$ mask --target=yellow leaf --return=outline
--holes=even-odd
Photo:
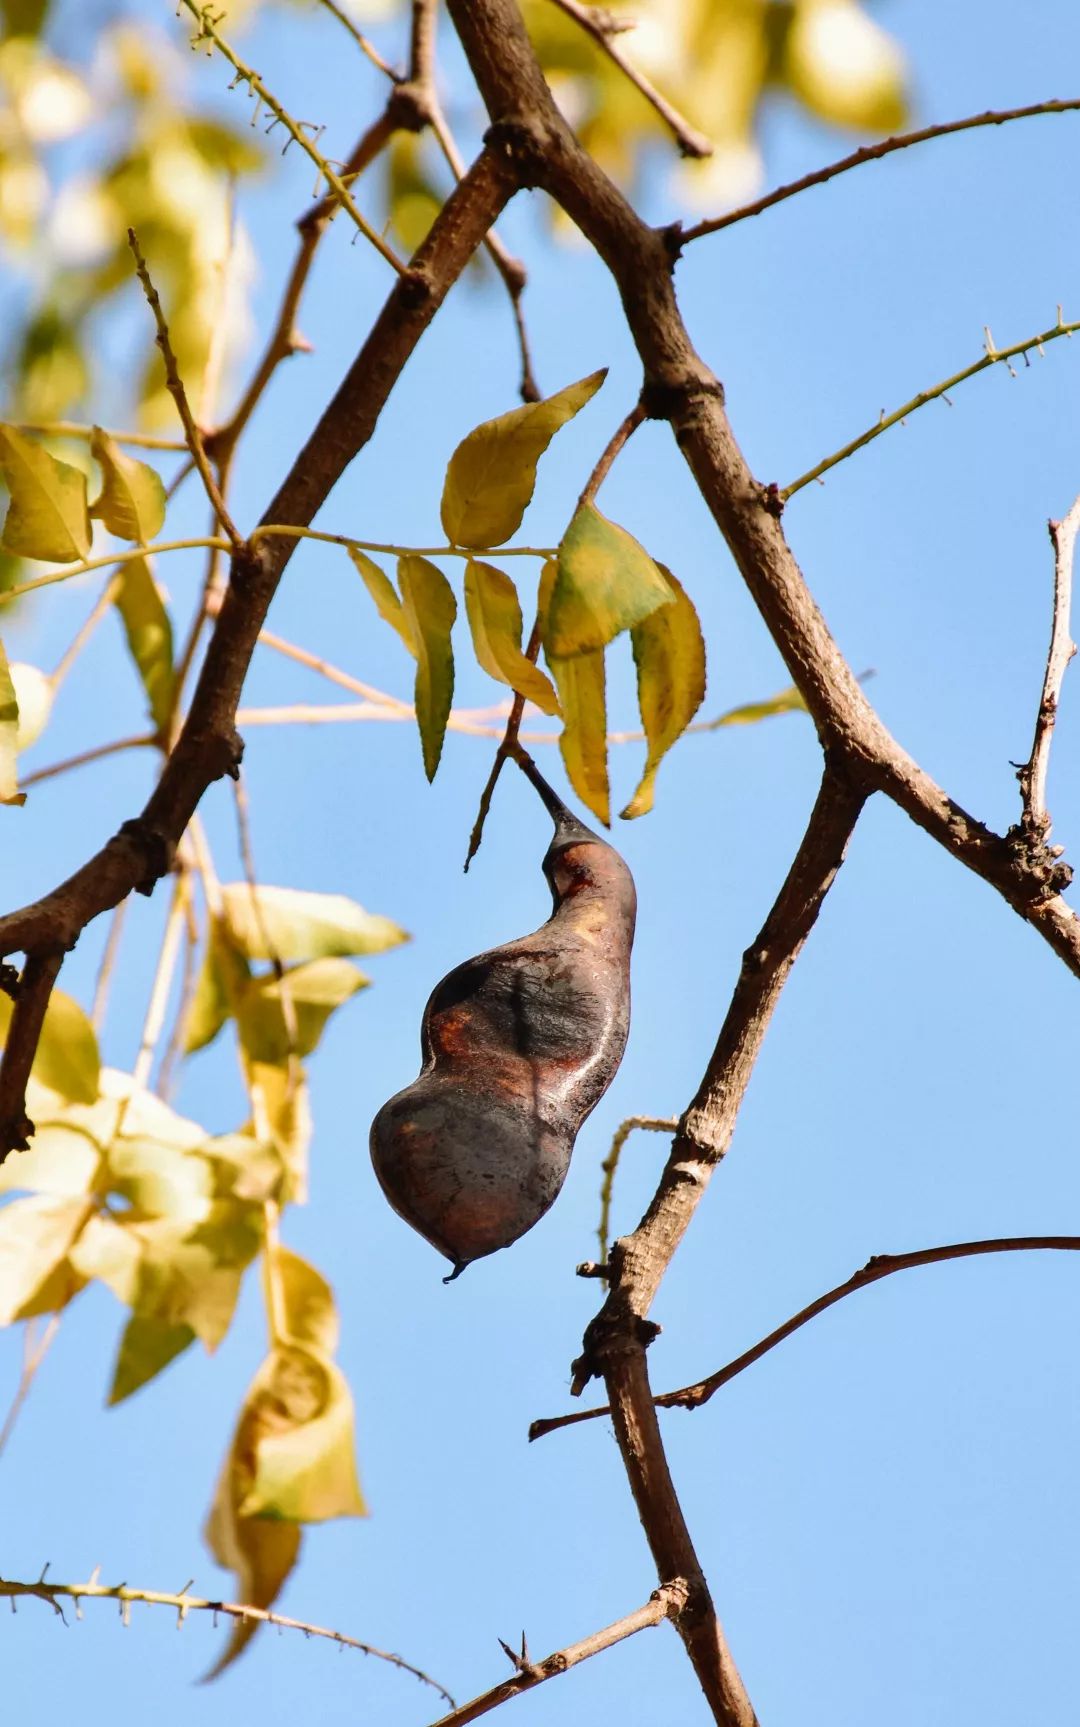
[[[556,393],[545,401],[524,406],[477,426],[457,447],[448,465],[441,505],[442,524],[452,544],[472,549],[488,549],[503,544],[515,533],[532,498],[538,462],[556,432],[580,411],[601,386],[607,373],[604,368]]]
[[[348,1386],[339,1367],[297,1347],[276,1349],[256,1380],[248,1397],[262,1403],[266,1425],[256,1447],[256,1470],[250,1487],[238,1509],[242,1516],[268,1516],[302,1523],[321,1522],[339,1517],[367,1515],[355,1466],[353,1405]]]
[[[157,728],[163,727],[169,719],[174,691],[173,642],[171,622],[147,559],[131,559],[119,568],[115,603],[123,624],[129,650],[147,695],[151,718]]]
[[[515,587],[509,577],[489,564],[470,559],[466,568],[464,586],[467,615],[478,664],[491,676],[527,698],[546,714],[555,715],[559,712],[557,696],[549,680],[522,652],[523,619]]]
[[[103,490],[90,508],[90,515],[102,520],[107,530],[123,539],[144,544],[154,539],[164,523],[166,510],[165,488],[159,474],[147,464],[125,454],[101,428],[95,426],[91,431],[90,450],[102,468]]]
[[[806,712],[806,703],[795,685],[785,688],[769,698],[758,702],[743,704],[724,713],[707,723],[707,729],[716,730],[727,726],[753,723],[788,712]]]
[[[695,606],[671,572],[660,566],[675,595],[672,603],[656,610],[631,632],[637,674],[639,706],[648,747],[643,777],[629,805],[620,813],[628,820],[648,812],[653,806],[655,780],[661,759],[685,730],[704,699],[706,675],[705,646]]]
[[[379,953],[409,939],[406,933],[389,918],[367,912],[361,905],[343,895],[235,882],[221,888],[225,935],[246,958],[296,961],[335,956]]]
[[[559,741],[565,767],[572,786],[588,807],[605,825],[610,825],[610,796],[607,759],[607,723],[604,655],[602,649],[564,659],[548,656],[548,662],[558,690],[564,721],[564,728]]]
[[[83,1285],[68,1264],[68,1256],[87,1217],[87,1204],[82,1198],[60,1199],[36,1196],[12,1201],[0,1209],[0,1327],[45,1312],[59,1310]]]
[[[271,1607],[298,1560],[302,1533],[297,1523],[238,1517],[237,1508],[254,1471],[250,1440],[243,1416],[221,1474],[205,1529],[205,1539],[216,1562],[236,1574],[235,1596],[241,1601],[265,1609]],[[222,1655],[206,1675],[207,1679],[215,1678],[239,1656],[258,1630],[258,1620],[235,1621]]]
[[[304,1259],[285,1248],[278,1247],[274,1261],[284,1308],[284,1322],[289,1339],[296,1344],[328,1357],[332,1356],[337,1346],[340,1328],[332,1289],[319,1272]]]
[[[195,1340],[195,1333],[187,1324],[167,1322],[132,1313],[122,1333],[107,1401],[109,1407],[115,1406],[155,1377]]]
[[[306,1056],[314,1051],[331,1013],[371,982],[345,958],[326,957],[288,968],[281,979],[276,974],[250,979],[237,1013],[241,1041],[248,1054],[255,1060],[272,1063],[285,1061],[289,1055]],[[286,1014],[286,997],[291,1011]]]
[[[2,643],[0,643],[0,804],[23,804],[26,796],[18,791],[17,761],[19,728],[19,710],[16,689]],[[7,1023],[0,1018],[0,1030]]]
[[[791,88],[813,112],[828,122],[865,131],[894,132],[906,124],[907,110],[903,56],[893,40],[852,0],[801,0],[790,26],[785,43],[785,72]]]
[[[453,695],[454,667],[451,633],[458,605],[447,579],[436,566],[420,556],[408,555],[399,558],[398,573],[405,614],[416,647],[417,663],[414,702],[421,739],[425,772],[429,781],[434,779],[440,758]]]
[[[46,450],[8,425],[0,425],[0,464],[11,496],[0,543],[7,552],[32,559],[68,563],[88,557],[92,538],[88,509],[85,474],[50,455]]]
[[[547,612],[544,641],[546,655],[562,658],[599,649],[672,599],[669,587],[654,561],[631,535],[606,519],[590,502],[578,507],[558,549],[558,571]]]
[[[244,1069],[253,1109],[255,1137],[260,1144],[271,1147],[280,1158],[283,1174],[281,1197],[283,1201],[303,1203],[307,1196],[307,1156],[313,1131],[308,1090],[303,1071],[297,1062],[273,1064],[245,1058]]]
[[[52,680],[36,666],[22,662],[12,662],[9,667],[18,707],[18,726],[16,738],[16,748],[20,753],[32,745],[46,728],[51,712],[54,694]]]
[[[32,1070],[39,1082],[72,1102],[93,1103],[99,1093],[100,1063],[96,1036],[89,1019],[79,1004],[62,991],[54,989],[50,998]],[[0,1038],[5,1037],[10,1023],[12,1001],[0,992]]]
[[[356,547],[348,546],[348,553],[376,605],[380,616],[394,629],[413,658],[418,658],[412,629],[403,609],[401,601],[389,578],[377,563]]]

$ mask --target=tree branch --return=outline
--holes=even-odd
[[[1071,598],[1077,536],[1080,531],[1080,500],[1078,496],[1063,520],[1049,522],[1049,532],[1054,551],[1054,596],[1050,644],[1029,762],[1018,770],[1023,808],[1021,826],[1036,844],[1046,844],[1052,825],[1046,802],[1046,791],[1051,743],[1065,671],[1077,650],[1070,633]]]
[[[875,424],[778,491],[777,496],[781,506],[805,487],[898,424],[902,424],[908,416],[934,400],[948,397],[948,392],[996,364],[1004,364],[1012,372],[1011,360],[1028,354],[1033,349],[1042,350],[1045,343],[1080,332],[1080,323],[1064,323],[1060,309],[1058,319],[1054,326],[1005,349],[996,349],[987,329],[984,355],[981,359],[915,396],[898,409],[887,415],[883,412]]]
[[[685,1603],[686,1589],[681,1579],[657,1588],[644,1606],[588,1637],[533,1664],[524,1653],[519,1657],[503,1644],[516,1669],[514,1677],[497,1685],[433,1723],[431,1727],[463,1727],[498,1707],[549,1679],[559,1676],[578,1664],[642,1630],[660,1623],[666,1618],[677,1619]]]
[[[553,0],[554,4],[589,36],[651,106],[672,134],[683,156],[698,159],[710,158],[715,150],[711,140],[691,125],[657,89],[646,76],[637,70],[623,53],[615,38],[627,27],[618,25],[607,12],[596,6],[581,4],[579,0]]]
[[[951,122],[942,123],[892,137],[869,146],[863,146],[837,161],[776,189],[719,217],[702,221],[684,232],[682,238],[684,244],[751,218],[813,187],[824,183],[848,171],[915,145],[941,137],[987,126],[998,126],[1012,121],[1048,114],[1059,114],[1080,110],[1080,98],[1062,101],[1052,100],[1008,110],[995,110]]]
[[[1080,1236],[1032,1236],[971,1241],[897,1254],[874,1255],[845,1281],[826,1292],[716,1372],[691,1385],[654,1397],[654,1406],[695,1409],[709,1400],[718,1390],[812,1320],[849,1295],[897,1272],[947,1261],[995,1253],[1039,1251],[1080,1251]],[[612,1414],[609,1406],[534,1421],[529,1428],[530,1442],[559,1429]]]
[[[47,1582],[44,1573],[36,1583],[0,1579],[0,1597],[8,1597],[13,1605],[18,1598],[40,1599],[50,1605],[60,1618],[64,1618],[61,1601],[72,1600],[77,1618],[81,1618],[81,1603],[85,1600],[111,1600],[119,1602],[125,1625],[129,1622],[131,1604],[169,1607],[176,1611],[178,1629],[191,1612],[204,1612],[244,1621],[252,1620],[328,1640],[391,1664],[429,1686],[453,1706],[453,1699],[443,1686],[422,1670],[396,1655],[342,1633],[255,1606],[193,1596],[185,1590],[175,1593],[135,1589],[126,1585],[106,1586],[98,1584],[95,1577],[82,1584],[55,1584]]]

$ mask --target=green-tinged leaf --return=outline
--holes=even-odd
[[[298,1560],[302,1532],[296,1523],[238,1516],[238,1508],[254,1475],[254,1440],[258,1423],[245,1407],[221,1474],[204,1532],[207,1544],[217,1563],[235,1573],[235,1598],[263,1609],[271,1607]],[[239,1620],[234,1624],[223,1653],[205,1677],[214,1679],[237,1659],[259,1628],[258,1620]]]
[[[132,1312],[168,1325],[188,1324],[209,1351],[214,1350],[226,1334],[234,1312],[243,1273],[261,1245],[261,1209],[251,1205],[225,1200],[205,1204],[198,1219],[114,1219],[99,1216],[91,1219],[72,1252],[72,1263],[83,1278],[99,1278]]]
[[[128,647],[146,692],[151,718],[157,728],[164,726],[170,715],[175,685],[173,658],[173,640],[171,622],[147,560],[138,558],[130,560],[119,568],[115,603],[123,624]]]
[[[16,691],[2,643],[0,643],[0,804],[24,804],[26,795],[18,791],[17,764],[19,726],[19,712]],[[4,1027],[0,1021],[0,1031]]]
[[[85,1196],[94,1188],[103,1162],[102,1148],[84,1130],[59,1122],[45,1123],[35,1114],[36,1127],[28,1150],[10,1153],[0,1168],[0,1193],[24,1191],[57,1197]]]
[[[282,1158],[272,1144],[262,1143],[250,1130],[239,1133],[219,1136],[206,1142],[200,1149],[200,1154],[210,1166],[214,1198],[233,1198],[261,1203],[267,1199],[280,1199],[283,1171]]]
[[[478,663],[490,676],[507,685],[531,701],[546,714],[555,715],[559,712],[557,696],[549,680],[522,652],[523,619],[516,589],[509,577],[489,564],[470,559],[465,574],[466,611]]]
[[[261,1063],[248,1059],[245,1063],[245,1073],[253,1107],[254,1135],[260,1143],[271,1146],[280,1158],[283,1174],[281,1198],[284,1202],[303,1203],[307,1196],[307,1162],[312,1132],[312,1123],[308,1090],[302,1069],[297,1061],[279,1065]]]
[[[35,1196],[10,1202],[0,1209],[0,1326],[62,1308],[82,1286],[79,1276],[73,1273],[67,1259],[87,1216],[87,1205],[83,1199],[54,1199]]]
[[[205,116],[190,115],[185,118],[184,124],[189,139],[199,153],[212,168],[219,169],[233,176],[256,172],[264,166],[267,158],[259,140],[251,137],[249,132],[236,129],[216,119]]]
[[[51,679],[37,667],[23,662],[12,662],[8,668],[18,704],[18,724],[16,738],[16,748],[20,753],[31,746],[44,731],[51,713],[54,695],[54,687]]]
[[[489,549],[503,544],[517,531],[534,491],[537,463],[556,432],[580,411],[602,385],[607,371],[602,369],[561,390],[543,402],[526,405],[480,425],[459,444],[448,465],[441,504],[441,522],[452,544],[473,549]]]
[[[610,798],[607,751],[606,682],[603,650],[566,659],[547,658],[557,688],[564,720],[564,728],[559,741],[565,767],[572,786],[588,807],[605,825],[610,825]]]
[[[792,90],[811,111],[829,123],[849,126],[864,131],[887,133],[901,130],[908,121],[903,54],[897,45],[853,0],[802,0],[792,11],[784,49],[784,72]]]
[[[118,1194],[141,1216],[191,1219],[202,1215],[213,1188],[212,1171],[203,1158],[166,1143],[144,1136],[129,1137],[125,1134],[115,1140],[109,1149],[107,1160],[109,1191]]]
[[[660,565],[675,595],[672,603],[656,610],[631,632],[637,675],[639,705],[647,746],[646,761],[641,783],[621,815],[628,820],[648,812],[653,806],[656,775],[662,758],[686,729],[704,699],[706,678],[705,646],[697,613],[692,601],[670,571]]]
[[[54,989],[50,998],[32,1071],[39,1081],[62,1097],[75,1102],[94,1103],[99,1091],[100,1063],[96,1036],[89,1019],[78,1003],[61,991]],[[0,1039],[6,1037],[13,1005],[9,997],[0,992]]]
[[[253,888],[246,883],[233,883],[221,888],[225,934],[248,959],[276,959],[286,962],[336,956],[362,955],[382,952],[408,939],[406,932],[388,918],[368,912],[356,902],[342,895],[262,885]]]
[[[704,729],[714,730],[733,725],[748,724],[789,712],[806,712],[806,704],[796,686],[788,686],[771,697],[755,703],[744,704],[727,711],[705,725]]]
[[[115,1406],[156,1376],[195,1341],[195,1332],[185,1323],[172,1324],[133,1313],[122,1333],[107,1401],[109,1406]]]
[[[272,1063],[285,1062],[290,1055],[307,1056],[316,1048],[330,1014],[371,981],[344,958],[327,957],[289,968],[281,980],[274,974],[251,979],[238,1013],[240,1039],[247,1054],[257,1061]]]
[[[453,696],[454,668],[451,632],[458,605],[446,576],[433,564],[420,556],[408,555],[399,559],[398,572],[405,613],[415,644],[417,664],[414,701],[422,745],[424,766],[428,781],[433,780],[438,766]]]
[[[353,1403],[345,1377],[335,1365],[301,1348],[279,1348],[265,1365],[248,1396],[262,1401],[268,1420],[256,1448],[256,1468],[253,1481],[239,1508],[240,1515],[278,1518],[301,1523],[320,1522],[339,1517],[367,1515],[355,1466]]]
[[[102,469],[102,492],[89,508],[91,517],[100,519],[111,533],[128,541],[145,544],[157,536],[165,521],[166,497],[164,485],[156,470],[145,463],[125,454],[101,428],[95,426],[91,431],[90,450]]]
[[[250,968],[230,937],[225,922],[214,917],[211,921],[202,967],[185,1024],[183,1046],[186,1053],[193,1053],[212,1042],[228,1019],[236,1013],[250,982]],[[250,891],[245,885],[242,891],[250,896]]]
[[[417,658],[417,650],[411,625],[404,611],[401,600],[388,576],[371,558],[354,546],[348,546],[349,555],[371,596],[381,617],[393,628],[413,658]]]
[[[0,424],[0,465],[11,496],[0,543],[7,552],[39,560],[69,563],[88,557],[92,536],[87,503],[85,474],[50,455],[46,450],[10,426]]]
[[[547,613],[544,645],[546,654],[562,658],[601,648],[623,631],[633,627],[658,608],[671,602],[671,591],[655,562],[631,535],[608,520],[589,502],[578,507],[558,549],[558,571]]]
[[[304,1259],[287,1249],[279,1247],[275,1257],[275,1273],[280,1288],[285,1328],[290,1342],[326,1357],[332,1357],[337,1347],[340,1327],[332,1289],[320,1273]]]

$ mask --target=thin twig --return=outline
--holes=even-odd
[[[625,417],[609,441],[580,494],[579,507],[593,500],[610,471],[616,459],[630,438],[647,417],[644,405],[639,401]]]
[[[519,1656],[503,1644],[516,1669],[513,1677],[496,1685],[476,1698],[440,1718],[432,1727],[464,1727],[498,1707],[549,1679],[559,1676],[580,1663],[644,1629],[657,1625],[667,1618],[676,1620],[686,1604],[687,1588],[681,1579],[659,1587],[644,1606],[586,1638],[534,1663],[524,1654]]]
[[[156,1089],[158,1095],[167,1100],[173,1088],[175,1069],[181,1055],[185,1032],[199,980],[197,961],[199,946],[199,925],[193,895],[188,894],[185,907],[185,943],[179,995],[171,1033],[160,1064]],[[190,855],[186,847],[186,842],[182,842],[177,854],[185,858]]]
[[[31,422],[16,422],[15,430],[43,437],[76,438],[88,442],[96,431],[105,429],[72,421]],[[179,453],[187,449],[186,443],[181,440],[139,432],[107,429],[105,434],[113,443],[154,451]]]
[[[1063,519],[1047,524],[1054,551],[1054,592],[1051,637],[1030,758],[1018,771],[1023,806],[1022,825],[1024,832],[1039,844],[1046,844],[1053,824],[1045,801],[1051,744],[1065,672],[1077,649],[1071,637],[1071,599],[1077,534],[1080,530],[1080,499],[1079,495]]]
[[[305,123],[296,121],[266,86],[258,72],[246,65],[218,30],[216,19],[210,8],[193,0],[179,1],[195,19],[199,29],[192,46],[203,40],[211,42],[233,68],[236,75],[233,83],[245,83],[272,115],[272,124],[280,124],[316,166],[320,175],[360,231],[398,274],[405,274],[407,268],[357,208],[344,181],[313,142]]]
[[[816,1317],[851,1294],[897,1272],[943,1262],[995,1253],[1039,1251],[1080,1251],[1080,1236],[1034,1236],[971,1241],[898,1254],[875,1255],[843,1282],[823,1294],[720,1369],[694,1384],[654,1397],[656,1407],[697,1409],[720,1389]],[[607,1406],[532,1422],[529,1431],[530,1441],[559,1429],[611,1414]]]
[[[321,3],[347,31],[373,65],[388,78],[396,80],[397,75],[389,64],[378,52],[368,38],[360,32],[345,11],[332,0],[320,0]]]
[[[614,1179],[624,1144],[635,1129],[673,1133],[678,1127],[678,1119],[639,1115],[630,1117],[623,1121],[614,1134],[609,1152],[601,1167],[602,1181],[600,1193],[601,1205],[599,1226],[597,1232],[599,1243],[599,1258],[601,1266],[606,1264],[609,1246],[611,1209]]]
[[[164,364],[167,388],[172,396],[182,423],[189,452],[198,470],[216,519],[227,537],[234,553],[243,546],[243,539],[231,518],[203,445],[202,434],[194,418],[178,368],[160,298],[151,278],[134,230],[128,228],[127,239],[135,260],[136,272],[157,327],[156,344],[161,352]]]
[[[258,643],[315,672],[326,680],[363,697],[370,702],[392,709],[403,710],[407,717],[414,717],[415,710],[412,705],[388,694],[356,678],[325,659],[274,633],[264,629],[259,634]]]
[[[778,490],[778,499],[782,505],[806,486],[930,402],[940,398],[969,379],[997,364],[1008,364],[1011,360],[1060,337],[1074,335],[1080,328],[1080,323],[1063,323],[1059,309],[1058,321],[1054,326],[1008,348],[996,349],[987,331],[986,349],[981,359],[914,397],[889,415],[883,414],[873,426],[818,463],[787,486]]]
[[[50,681],[54,695],[59,688],[71,667],[86,646],[100,622],[112,605],[120,585],[120,579],[114,576],[106,584],[91,610],[50,676]]]
[[[35,771],[20,779],[20,787],[25,789],[80,767],[130,749],[152,746],[158,741],[155,733],[147,733],[124,738],[97,746]]]
[[[494,228],[485,239],[485,247],[506,289],[510,303],[518,342],[521,368],[519,393],[525,404],[541,400],[541,393],[533,370],[531,350],[522,302],[527,282],[527,272],[521,261],[512,255]],[[464,178],[465,166],[432,84],[426,93],[430,127],[457,182]]]
[[[149,1084],[155,1052],[162,1033],[180,945],[187,914],[187,905],[190,889],[187,874],[178,858],[177,873],[143,1027],[139,1049],[133,1070],[133,1085],[135,1089],[146,1089]]]
[[[111,983],[129,900],[124,899],[114,908],[96,979],[91,1014],[91,1021],[95,1031],[100,1036],[104,1023]]]
[[[76,1617],[81,1617],[80,1605],[83,1600],[114,1600],[124,1605],[139,1604],[168,1607],[176,1612],[179,1627],[191,1612],[207,1612],[244,1621],[250,1620],[300,1632],[306,1636],[322,1638],[390,1663],[429,1686],[453,1706],[453,1699],[443,1686],[425,1672],[402,1658],[340,1632],[251,1605],[197,1597],[184,1592],[174,1593],[135,1589],[127,1585],[105,1586],[92,1581],[76,1584],[53,1584],[42,1579],[35,1582],[21,1582],[0,1578],[0,1597],[38,1599],[50,1604],[63,1619],[61,1601],[68,1600],[75,1602]]]
[[[651,106],[673,135],[683,156],[699,159],[708,158],[714,153],[714,146],[710,139],[691,125],[657,89],[646,76],[638,71],[624,55],[614,37],[622,32],[604,15],[577,0],[553,0],[554,4],[577,24],[596,43]]]
[[[477,815],[470,836],[464,867],[466,873],[482,842],[483,831],[495,789],[505,761],[519,749],[518,736],[526,698],[516,692],[502,739],[496,751],[489,775],[481,794]],[[541,624],[538,616],[533,625],[524,656],[535,664],[541,641]]]
[[[35,1378],[60,1328],[62,1311],[50,1313],[39,1342],[32,1333],[33,1319],[26,1322],[24,1338],[24,1359],[18,1386],[0,1432],[0,1456],[4,1451],[10,1440]]]
[[[852,169],[909,147],[941,137],[979,128],[1042,115],[1071,112],[1080,109],[1080,98],[1062,101],[1053,100],[1008,110],[994,110],[952,122],[938,124],[893,137],[869,146],[863,146],[835,162],[776,189],[719,217],[703,221],[686,230],[681,236],[682,245],[722,230],[759,214],[813,187],[824,183]]]
[[[57,583],[73,579],[96,570],[169,552],[217,546],[226,551],[231,549],[229,542],[220,538],[203,536],[136,546],[112,552],[103,556],[84,560],[16,585],[4,591],[5,602]]]

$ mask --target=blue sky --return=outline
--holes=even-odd
[[[533,1234],[444,1290],[441,1260],[386,1210],[367,1161],[367,1125],[380,1103],[415,1074],[419,1017],[431,985],[457,961],[543,921],[546,817],[508,774],[470,877],[459,867],[491,746],[453,735],[434,789],[424,783],[415,733],[394,726],[253,732],[246,762],[261,876],[351,894],[414,932],[412,944],[371,962],[375,985],[333,1023],[311,1071],[316,1124],[311,1205],[287,1214],[285,1237],[335,1284],[371,1519],[311,1530],[283,1610],[401,1651],[465,1698],[503,1675],[498,1635],[546,1653],[639,1605],[656,1581],[606,1423],[525,1444],[529,1420],[568,1408],[569,1364],[598,1297],[572,1270],[594,1247],[600,1163],[624,1114],[678,1112],[697,1086],[738,969],[797,843],[818,779],[811,727],[791,717],[685,741],[662,770],[655,814],[616,832],[641,898],[632,1040],[619,1078],[581,1136],[563,1196]],[[746,1373],[697,1414],[664,1417],[672,1467],[735,1654],[763,1723],[856,1727],[977,1721],[1066,1720],[1075,1706],[1079,1406],[1073,1317],[1080,1261],[1044,1253],[909,1272],[855,1296]],[[843,872],[779,1007],[733,1145],[660,1292],[652,1378],[665,1389],[715,1368],[876,1252],[1074,1227],[1076,988],[1059,961],[989,892],[880,800],[865,813]],[[984,324],[1003,345],[1080,311],[1074,165],[1080,120],[1064,116],[973,134],[898,156],[691,249],[679,270],[680,301],[701,350],[725,381],[734,427],[759,477],[784,482],[924,386],[978,357]],[[891,729],[961,803],[999,828],[1018,813],[1012,762],[1027,755],[1048,636],[1051,564],[1045,526],[1080,490],[1080,347],[1062,340],[1013,378],[998,368],[890,434],[791,503],[785,526],[820,604]],[[256,1288],[214,1359],[192,1352],[117,1412],[101,1410],[122,1313],[107,1292],[89,1291],[68,1316],[0,1467],[3,1575],[79,1577],[225,1593],[198,1534],[236,1409],[264,1346]],[[419,1727],[438,1711],[411,1679],[319,1643],[268,1633],[219,1685],[190,1692],[218,1647],[211,1626],[137,1608],[128,1631],[104,1604],[68,1631],[30,1602],[7,1631],[8,1701],[17,1713],[87,1722],[366,1721]],[[367,538],[429,542],[448,453],[475,422],[514,404],[514,347],[497,290],[462,285],[400,383],[374,441],[334,493],[322,525]],[[550,247],[539,211],[522,199],[506,228],[531,267],[530,321],[546,390],[607,364],[609,383],[548,456],[527,530],[531,544],[557,536],[586,467],[636,394],[639,377],[609,281],[585,251]],[[710,644],[709,713],[768,694],[788,680],[663,427],[635,438],[604,489],[602,505],[676,572],[698,602]],[[879,14],[907,48],[920,122],[1074,93],[1080,14],[1065,0],[1037,8],[895,0]],[[285,369],[255,422],[238,474],[237,514],[254,521],[369,323],[386,287],[375,260],[334,232],[302,321],[317,351]],[[677,1638],[648,1632],[512,1706],[521,1722],[655,1727],[705,1718]],[[147,765],[132,755],[34,795],[4,866],[5,900],[16,902],[69,869],[142,801]],[[292,562],[271,625],[386,689],[407,693],[406,664],[341,556],[315,547]],[[344,137],[357,101],[355,70],[327,30],[278,13],[251,50],[266,78]],[[73,673],[42,760],[131,726],[131,697],[112,641]],[[271,314],[310,175],[290,157],[290,177],[250,201],[263,318]],[[119,1065],[133,1059],[160,905],[138,902],[106,1049]],[[849,147],[777,103],[762,136],[771,184]],[[216,1130],[243,1112],[227,1051],[193,1060],[180,1105]],[[1067,686],[1050,781],[1057,839],[1070,844],[1079,826],[1077,703]],[[616,1195],[616,1230],[632,1228],[656,1182],[663,1142],[641,1135],[626,1147]],[[49,595],[20,624],[11,654],[51,664],[71,627]],[[321,689],[268,656],[255,664],[251,701],[321,700]],[[205,814],[223,859],[234,847],[230,799],[215,788]],[[100,942],[88,934],[64,976],[86,999]],[[17,1382],[20,1338],[0,1337],[0,1386]],[[493,699],[476,671],[462,676],[462,703]],[[615,772],[628,795],[638,763],[624,751]],[[631,724],[629,674],[614,685]]]

